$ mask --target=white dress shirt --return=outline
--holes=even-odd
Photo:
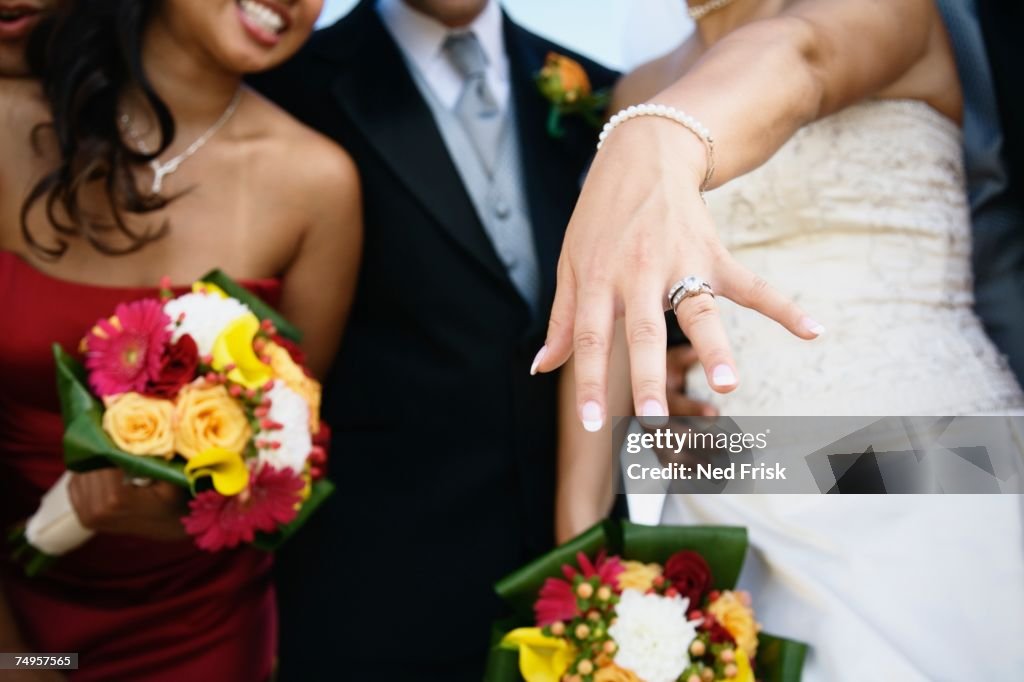
[[[417,69],[440,102],[453,111],[463,88],[463,79],[442,50],[446,39],[452,33],[474,32],[487,57],[487,82],[503,113],[510,95],[509,64],[505,49],[502,12],[498,0],[489,0],[480,15],[469,25],[453,30],[439,21],[411,7],[402,0],[379,0],[377,10],[383,22],[412,67]]]

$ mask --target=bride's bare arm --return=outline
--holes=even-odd
[[[665,414],[665,328],[662,314],[667,290],[675,280],[690,274],[708,278],[718,294],[763,313],[802,339],[815,339],[823,330],[797,306],[733,260],[720,243],[714,225],[697,192],[707,169],[703,142],[673,121],[651,117],[628,120],[611,134],[594,163],[569,226],[559,266],[558,290],[539,370],[550,372],[576,351],[576,408],[579,419],[594,422],[606,419],[607,368],[614,319],[625,317],[635,408],[642,414]],[[932,0],[799,0],[778,17],[750,23],[719,41],[678,81],[651,100],[685,110],[705,124],[714,134],[717,166],[711,186],[718,185],[761,165],[805,123],[882,92],[925,60],[941,22]],[[677,310],[679,321],[698,353],[711,386],[722,393],[735,389],[739,380],[728,343],[711,297],[698,296],[684,300]]]

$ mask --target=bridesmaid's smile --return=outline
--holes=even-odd
[[[237,4],[240,21],[247,32],[257,43],[269,47],[277,46],[281,39],[281,35],[292,25],[287,9],[275,3],[264,0],[239,0]]]

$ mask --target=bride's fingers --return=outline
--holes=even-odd
[[[534,375],[540,372],[549,372],[562,366],[573,353],[573,335],[576,313],[576,282],[570,267],[561,262],[558,269],[556,290],[548,325],[545,343],[535,356],[530,369],[530,374]]]
[[[716,294],[724,296],[738,304],[757,311],[779,323],[793,334],[805,340],[812,340],[823,334],[825,330],[823,326],[811,318],[795,303],[780,293],[764,280],[731,258],[727,258],[718,269],[718,280],[715,284]]]
[[[711,295],[702,294],[683,299],[677,307],[675,313],[680,325],[696,352],[704,369],[708,382],[712,389],[720,393],[729,393],[738,386],[739,380],[732,355],[729,342],[719,317],[715,300]]]
[[[661,288],[655,279],[635,287],[627,302],[625,313],[625,327],[628,346],[634,403],[636,414],[642,417],[662,417],[668,415],[666,403],[666,352],[667,338]]]
[[[614,300],[610,288],[581,292],[574,325],[573,352],[574,357],[577,409],[578,415],[587,431],[596,432],[602,428],[606,420],[607,384],[608,366],[614,330]]]

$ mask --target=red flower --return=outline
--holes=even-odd
[[[183,386],[194,380],[199,360],[197,346],[192,336],[185,334],[176,342],[168,347],[162,359],[162,363],[158,377],[149,383],[145,394],[153,397],[171,399],[175,397]]]
[[[698,552],[683,550],[671,556],[665,564],[663,574],[680,595],[688,599],[690,609],[700,608],[704,594],[712,587],[712,577],[710,568],[705,560]]]
[[[563,573],[571,582],[579,572],[584,578],[598,577],[601,583],[614,587],[617,585],[617,578],[625,570],[618,556],[607,557],[606,553],[603,549],[597,556],[593,564],[583,552],[577,553],[577,561],[581,569],[580,571],[567,564],[562,567]]]
[[[559,621],[568,621],[582,614],[577,606],[577,598],[572,585],[564,580],[556,578],[547,578],[541,588],[538,599],[534,605],[535,616],[538,627],[543,627]]]
[[[243,542],[250,543],[254,540],[256,531],[272,532],[295,519],[305,482],[289,469],[280,470],[264,465],[253,476],[248,489],[237,496],[225,497],[214,491],[205,491],[196,496],[189,504],[191,512],[183,521],[186,531],[195,537],[197,546],[201,549],[212,552],[236,547]]]
[[[606,553],[602,550],[593,563],[583,552],[577,554],[578,569],[566,563],[562,568],[565,579],[547,578],[541,588],[538,599],[533,606],[538,627],[543,627],[557,621],[568,621],[583,614],[578,607],[576,594],[573,585],[576,577],[591,578],[597,577],[600,583],[616,589],[618,576],[624,569],[618,556],[606,557]]]
[[[94,392],[102,397],[133,391],[143,392],[147,384],[158,375],[165,348],[170,338],[168,327],[171,322],[158,301],[150,298],[118,305],[112,318],[99,320],[85,339],[86,356],[85,361],[89,374],[89,383]]]
[[[702,612],[702,622],[697,628],[708,633],[710,641],[715,644],[726,643],[736,644],[735,637],[711,614],[707,612]]]

